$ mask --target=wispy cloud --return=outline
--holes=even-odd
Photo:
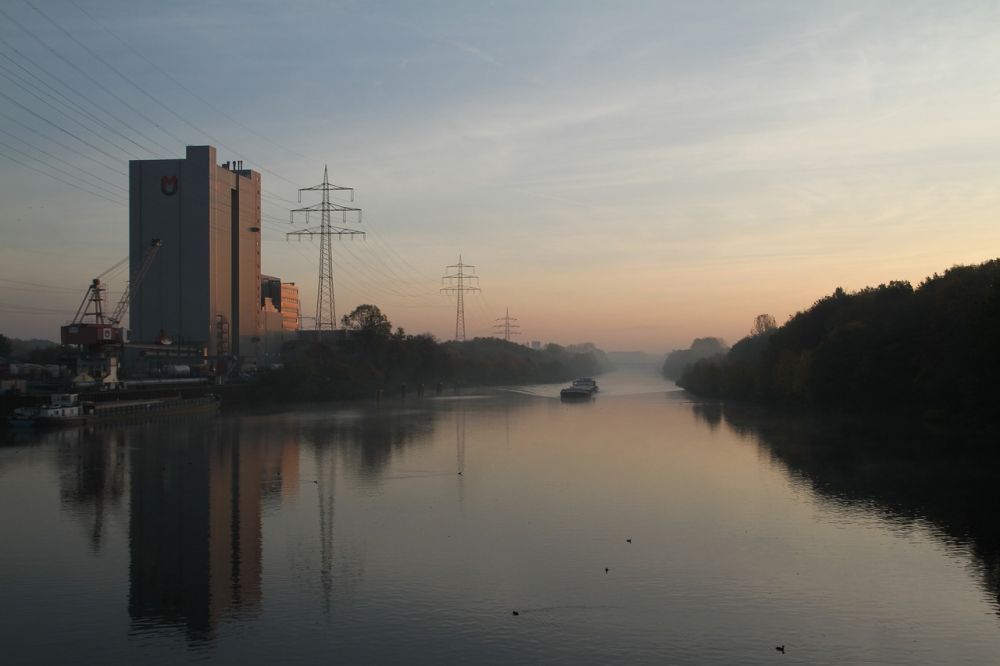
[[[481,266],[489,299],[555,322],[545,331],[556,338],[568,323],[603,331],[605,344],[657,348],[700,333],[734,337],[763,299],[786,311],[806,304],[833,284],[904,277],[915,278],[958,261],[974,260],[999,243],[1000,188],[994,185],[1000,151],[1000,83],[1000,8],[990,2],[882,4],[773,4],[651,3],[609,7],[584,2],[568,4],[431,5],[348,3],[335,9],[336,34],[325,23],[261,2],[239,16],[201,5],[92,10],[171,68],[171,74],[269,139],[245,131],[176,89],[162,93],[192,122],[242,149],[293,183],[312,184],[324,162],[344,184],[356,186],[366,217],[404,261],[433,276],[461,250]],[[61,235],[67,244],[102,243],[111,258],[124,253],[124,212],[53,191],[34,174],[1,159],[4,244],[28,248],[36,237],[16,219]],[[433,329],[437,309],[417,307],[364,259],[376,245],[342,257],[344,299],[378,300],[407,327],[447,334],[447,321]],[[299,280],[308,303],[312,271],[294,249],[267,241],[264,260],[267,270]],[[627,335],[577,304],[603,297],[619,325],[629,317]],[[5,267],[32,280],[40,267],[15,249]],[[267,192],[293,197],[295,187],[270,177]],[[65,282],[85,280],[92,270],[62,266]],[[267,214],[283,219],[283,201],[265,200]],[[131,75],[156,79],[137,62],[123,62]],[[48,51],[37,49],[30,56],[60,72]],[[52,204],[43,213],[26,207],[41,198]],[[272,148],[277,142],[313,159]],[[151,108],[149,116],[182,132]]]

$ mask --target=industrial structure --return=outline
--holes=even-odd
[[[125,258],[93,279],[87,289],[84,297],[71,323],[61,327],[60,336],[62,345],[76,347],[74,374],[74,383],[97,383],[104,387],[117,387],[119,383],[118,370],[121,352],[128,338],[122,322],[128,310],[131,292],[142,282],[162,244],[160,238],[154,238],[150,242],[114,310],[110,312],[105,312],[105,293],[107,289],[101,278],[117,269],[130,258]]]
[[[273,363],[281,360],[281,351],[284,344],[296,338],[301,323],[298,287],[293,283],[286,283],[275,277],[264,275],[261,279],[261,293],[264,322],[263,341],[263,355],[266,362]]]
[[[505,316],[494,320],[498,323],[494,325],[494,331],[501,335],[505,341],[510,341],[512,336],[520,335],[520,326],[515,322],[519,321],[509,315],[509,307],[505,311]]]
[[[466,337],[464,307],[464,292],[469,291],[480,291],[478,284],[479,277],[474,274],[475,266],[464,263],[460,254],[458,264],[447,266],[445,271],[453,271],[442,277],[442,281],[449,286],[441,288],[441,293],[455,293],[457,298],[456,309],[455,340],[464,341]],[[471,269],[473,273],[465,273],[465,269]]]
[[[214,146],[187,146],[185,159],[131,160],[129,225],[131,269],[134,275],[142,265],[146,250],[154,238],[162,240],[162,248],[140,284],[131,285],[130,337],[144,348],[171,342],[190,350],[197,349],[217,374],[225,374],[236,368],[252,368],[271,356],[265,335],[268,331],[261,267],[261,175],[243,167],[241,160],[218,165]],[[272,321],[282,331],[286,325],[280,297],[272,306],[283,315]],[[294,318],[298,317],[296,298]]]
[[[321,224],[317,227],[310,227],[286,234],[286,238],[319,237],[320,252],[315,321],[316,336],[321,336],[323,331],[334,331],[337,327],[334,284],[333,280],[332,237],[347,237],[365,236],[364,232],[342,226],[337,226],[332,223],[332,213],[338,214],[343,225],[352,222],[352,213],[357,213],[357,223],[361,222],[361,209],[342,205],[331,201],[330,192],[349,192],[351,202],[355,193],[352,188],[333,185],[328,181],[328,169],[324,166],[324,174],[322,183],[311,187],[299,189],[299,201],[302,201],[302,192],[317,191],[321,192],[321,201],[310,206],[292,210],[290,214],[290,222],[295,223],[296,214],[303,216],[307,225],[311,222],[311,216],[319,214]]]

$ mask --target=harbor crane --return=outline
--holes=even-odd
[[[122,344],[125,340],[124,330],[121,323],[128,310],[130,295],[140,285],[162,244],[161,239],[153,239],[128,283],[120,299],[110,314],[106,314],[104,309],[105,301],[103,293],[107,290],[100,279],[128,261],[128,256],[93,279],[71,323],[61,327],[61,340],[64,345],[80,345],[90,347],[98,347],[108,344]]]
[[[104,284],[101,280],[104,276],[122,266],[130,257],[125,258],[93,279],[71,323],[61,327],[61,341],[63,345],[76,345],[79,349],[76,374],[73,383],[79,386],[98,384],[104,389],[121,387],[118,377],[119,359],[115,347],[122,347],[127,340],[122,322],[128,310],[130,297],[142,282],[162,244],[161,239],[152,239],[139,264],[129,281],[120,299],[110,314],[105,313]]]

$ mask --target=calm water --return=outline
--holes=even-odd
[[[281,415],[227,417],[95,430],[5,434],[0,451],[0,663],[172,663],[215,660],[228,663],[775,663],[1000,663],[1000,526],[992,509],[1000,474],[995,464],[972,464],[948,442],[916,442],[900,431],[778,420],[750,411],[695,403],[652,374],[620,372],[603,377],[600,397],[588,404],[562,404],[556,387],[310,409]]]

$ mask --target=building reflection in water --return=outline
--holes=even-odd
[[[1000,614],[1000,528],[994,511],[996,488],[1000,486],[1000,453],[995,445],[995,432],[961,433],[949,428],[931,428],[922,421],[779,414],[753,406],[713,403],[693,404],[694,416],[713,429],[722,423],[743,438],[757,442],[763,452],[797,478],[805,480],[818,497],[865,512],[876,510],[883,518],[905,525],[930,524],[936,537],[947,546],[969,553],[996,610]]]
[[[56,444],[61,505],[83,524],[87,529],[90,547],[93,552],[99,552],[104,539],[109,513],[121,511],[126,484],[126,468],[127,444],[120,432],[108,432],[79,428],[44,432],[40,438],[40,444]]]
[[[212,641],[224,620],[252,618],[262,610],[262,512],[300,494],[300,447],[311,448],[317,478],[307,480],[317,493],[318,574],[324,613],[329,619],[335,594],[348,595],[363,573],[363,554],[335,536],[337,480],[343,467],[360,480],[376,484],[395,453],[432,430],[436,414],[421,409],[410,412],[362,410],[345,417],[338,415],[316,420],[294,416],[232,419],[183,423],[166,428],[161,425],[126,429],[119,447],[128,450],[130,579],[129,584],[129,612],[134,632],[165,628],[181,628],[191,641]],[[77,485],[94,489],[101,484],[80,473]]]
[[[264,432],[248,427],[244,431],[237,420],[170,428],[168,433],[152,428],[131,432],[135,436],[129,462],[131,480],[129,613],[135,628],[165,625],[183,627],[191,640],[212,639],[222,619],[257,615],[261,604],[262,548],[262,499],[288,491],[298,492],[298,455],[295,440],[274,441]]]

